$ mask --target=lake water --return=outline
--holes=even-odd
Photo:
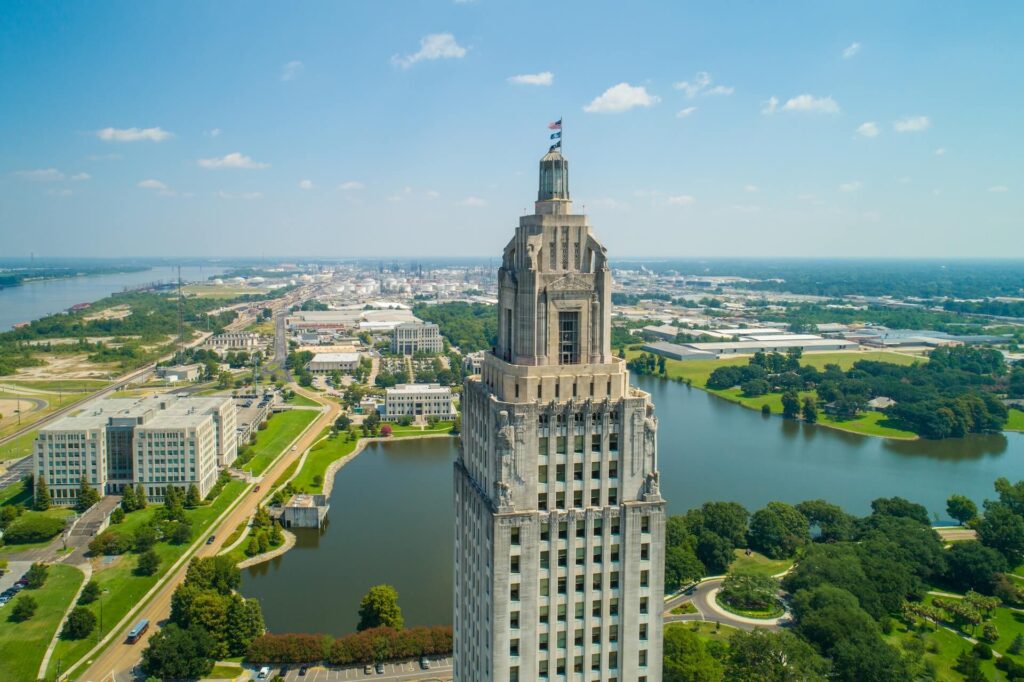
[[[671,513],[677,514],[710,500],[736,500],[752,511],[775,499],[792,503],[822,497],[856,514],[867,514],[872,498],[899,495],[924,504],[933,515],[945,520],[945,500],[952,492],[964,493],[978,502],[993,495],[994,478],[1024,479],[1024,434],[991,435],[941,441],[886,441],[763,416],[685,385],[650,377],[637,377],[635,383],[652,394],[658,416],[661,486]],[[452,465],[457,451],[454,438],[374,444],[338,472],[331,499],[330,524],[324,531],[302,531],[297,547],[276,560],[243,571],[242,593],[260,598],[268,627],[275,632],[296,631],[343,634],[355,628],[360,597],[374,584],[389,583],[397,587],[407,626],[451,623],[453,538]]]
[[[93,302],[117,292],[159,281],[168,282],[177,280],[177,267],[161,266],[138,272],[119,273],[32,282],[0,289],[0,331],[7,331],[16,323],[33,321],[47,315],[59,312],[79,303]],[[224,267],[202,266],[181,266],[182,281],[200,281],[225,272]]]

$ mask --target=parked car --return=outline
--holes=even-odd
[[[373,673],[374,669],[372,665],[368,664],[364,666],[364,671],[363,669],[364,674],[369,675]]]
[[[385,670],[384,665],[382,662],[377,662],[375,666],[376,673],[379,674],[384,674]]]
[[[299,676],[304,676],[307,674],[307,670],[308,670],[307,666],[304,665],[300,667],[299,672],[298,671]]]
[[[257,675],[257,679],[267,679],[270,674],[270,670],[269,666],[264,666],[260,668],[260,669]]]
[[[422,656],[420,660],[420,665],[421,669],[426,670],[430,669],[430,661],[426,656]]]

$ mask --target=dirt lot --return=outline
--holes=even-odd
[[[115,364],[99,365],[89,362],[87,354],[40,354],[36,356],[45,361],[46,365],[20,369],[11,378],[15,380],[26,380],[31,381],[65,379],[108,379],[110,375],[119,373]]]
[[[89,315],[83,318],[88,321],[96,320],[119,319],[123,319],[132,313],[131,308],[127,305],[117,305]]]

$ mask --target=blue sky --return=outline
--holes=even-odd
[[[0,249],[4,256],[41,255],[496,256],[535,197],[537,161],[547,148],[547,121],[563,115],[573,197],[613,256],[1024,256],[1022,113],[1024,109],[1024,4],[1009,2],[513,2],[200,2],[4,3],[0,27]]]

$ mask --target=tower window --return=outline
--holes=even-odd
[[[579,311],[559,312],[559,364],[577,364],[579,360]]]

